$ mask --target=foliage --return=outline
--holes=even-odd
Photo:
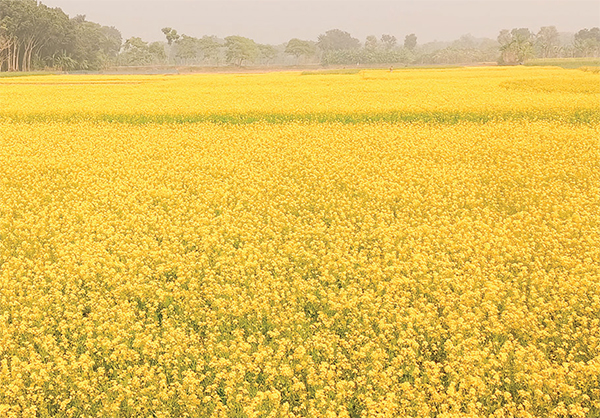
[[[506,30],[502,30],[498,36],[498,41],[500,45],[500,49],[501,55],[499,63],[504,64],[512,64],[523,63],[528,58],[532,57],[533,53],[533,49],[534,35],[528,28],[515,28],[510,31]]]
[[[213,36],[204,36],[198,40],[198,46],[203,56],[203,58],[206,62],[211,63],[218,65],[219,63],[220,50],[222,46],[222,42],[217,37]]]
[[[588,57],[593,56],[597,57],[600,56],[600,28],[595,27],[590,29],[583,29],[575,34],[575,42],[574,46],[580,56]]]
[[[546,58],[556,56],[559,48],[559,35],[558,31],[555,26],[547,26],[545,27],[541,27],[539,31],[536,36],[535,43],[539,49],[541,58]]]
[[[225,38],[225,46],[227,49],[226,55],[227,61],[236,65],[241,66],[246,61],[253,61],[258,57],[260,50],[257,44],[251,39],[239,36],[229,36]]]
[[[323,54],[321,61],[324,65],[347,64],[383,64],[398,63],[405,64],[413,61],[414,55],[409,51],[404,49],[390,50],[375,48],[365,48],[357,50],[347,50],[329,51]]]
[[[350,35],[350,33],[337,29],[332,29],[323,34],[319,35],[317,44],[320,49],[325,52],[334,51],[348,51],[357,50],[360,46],[360,41]]]
[[[365,41],[364,48],[367,49],[372,50],[377,49],[379,45],[378,42],[377,37],[373,35],[368,35]]]
[[[277,49],[274,46],[270,45],[262,44],[258,44],[259,56],[259,57],[262,61],[264,63],[268,65],[273,59],[277,57],[279,53]]]
[[[397,43],[397,40],[395,36],[386,34],[381,35],[381,43],[384,45],[385,49],[391,49],[395,47]]]
[[[166,38],[167,42],[169,46],[180,39],[180,35],[176,32],[178,31],[169,27],[166,27],[161,29]]]
[[[180,62],[187,63],[193,62],[196,58],[200,49],[199,40],[196,38],[183,34],[175,41],[176,47],[176,57],[179,58]]]
[[[417,37],[414,33],[406,36],[404,42],[404,47],[409,50],[411,50],[411,51],[415,49],[417,45]]]
[[[301,57],[310,57],[316,53],[316,48],[314,43],[310,41],[301,40],[296,38],[292,38],[286,45],[284,53],[294,55],[298,60]]]
[[[163,44],[156,42],[149,44],[138,37],[129,38],[124,44],[123,51],[119,57],[121,65],[137,66],[141,66],[153,64],[159,64],[164,63],[166,56]]]
[[[121,34],[117,29],[86,21],[85,16],[77,16],[71,19],[59,8],[50,8],[33,0],[0,0],[0,71],[29,71],[37,68],[52,67],[74,69],[99,69],[115,61],[121,45]]]

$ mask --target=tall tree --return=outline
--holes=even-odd
[[[500,53],[501,51],[500,63],[511,64],[521,63],[533,55],[533,47],[534,35],[528,28],[513,28],[510,32],[505,29],[500,32],[497,39],[500,45]]]
[[[77,16],[71,19],[59,8],[50,8],[35,0],[0,0],[0,70],[17,71],[27,71],[49,65],[64,69],[74,69],[99,68],[109,59],[115,59],[121,45],[121,35],[115,28],[108,28],[85,20],[85,16]]]
[[[125,65],[134,65],[138,66],[151,64],[152,60],[152,56],[150,52],[148,43],[137,37],[132,37],[127,39],[123,46],[123,51],[120,56],[121,63]]]
[[[557,30],[555,26],[546,26],[540,28],[539,32],[537,33],[535,41],[540,51],[541,56],[544,58],[550,57],[559,45],[559,35]]]
[[[412,51],[416,48],[417,44],[417,37],[413,32],[412,34],[406,35],[404,42],[404,47],[409,50]]]
[[[177,42],[180,38],[180,36],[176,30],[170,27],[165,27],[161,29],[162,32],[165,36],[167,42],[168,48],[168,61],[171,62],[173,58],[174,52],[173,44]]]
[[[168,44],[170,46],[180,38],[180,36],[177,32],[177,31],[169,27],[166,27],[161,29],[161,30],[165,36]]]
[[[220,51],[222,46],[222,42],[215,36],[204,36],[198,40],[198,46],[201,53],[205,62],[211,64],[219,65],[219,61]]]
[[[188,36],[184,34],[175,42],[177,48],[176,53],[176,57],[180,59],[185,64],[190,64],[194,62],[198,55],[199,49],[198,39],[194,37]]]
[[[579,55],[584,56],[596,56],[600,55],[600,28],[594,27],[590,29],[583,29],[579,31],[575,34],[574,41],[574,45],[575,49]]]
[[[390,50],[396,46],[397,42],[397,41],[396,37],[391,35],[385,34],[384,33],[381,37],[381,42],[386,50]]]
[[[240,36],[229,36],[225,38],[225,45],[227,49],[226,54],[228,62],[233,63],[241,67],[245,60],[246,61],[252,61],[256,59],[259,54],[259,49],[257,44],[251,39]]]
[[[378,41],[376,37],[372,35],[369,36],[368,35],[365,41],[365,48],[369,50],[375,50],[379,46]]]
[[[291,55],[295,56],[297,61],[302,57],[309,57],[315,55],[315,46],[313,42],[297,39],[299,38],[292,38],[287,44],[284,52]]]
[[[357,50],[360,46],[360,41],[350,35],[350,33],[337,29],[332,29],[323,34],[319,35],[317,44],[322,51],[326,52],[330,51],[349,50]]]
[[[165,64],[167,57],[165,50],[164,43],[158,42],[153,42],[148,44],[148,50],[152,58],[152,64]]]
[[[273,46],[272,45],[258,44],[259,54],[259,55],[261,59],[264,63],[268,64],[274,60],[277,57],[278,53],[277,49]]]
[[[69,47],[65,48],[65,53],[68,51],[70,55],[77,63],[76,68],[97,70],[115,62],[121,47],[122,41],[121,35],[119,31],[113,27],[102,26],[97,23],[87,21],[85,17],[81,15],[71,19],[71,34],[69,38]]]

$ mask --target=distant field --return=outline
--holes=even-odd
[[[57,73],[47,72],[0,72],[0,78],[6,78],[25,77],[29,77],[36,76],[36,77],[48,75],[53,75]]]
[[[521,66],[319,73],[307,77],[299,73],[126,76],[28,76],[0,80],[0,417],[236,417],[385,418],[410,417],[600,417],[600,74],[588,71]]]
[[[368,121],[399,122],[409,121],[440,122],[507,120],[566,120],[586,122],[599,119],[597,95],[600,86],[598,74],[552,68],[498,67],[471,67],[467,68],[401,70],[391,72],[384,70],[364,70],[354,74],[325,73],[306,77],[296,73],[115,76],[90,75],[84,76],[53,75],[41,77],[0,78],[0,119],[28,121],[72,121],[91,120],[139,123],[202,122],[247,123],[262,120],[278,123],[295,121],[359,123]]]
[[[549,58],[547,59],[537,59],[529,60],[524,64],[527,66],[554,66],[563,68],[568,69],[574,69],[582,67],[596,67],[600,66],[600,58]]]
[[[303,71],[301,75],[343,75],[358,74],[365,71],[386,71],[386,69],[378,68],[371,69],[359,68],[344,68],[342,69],[329,69],[311,70]],[[424,69],[437,69],[458,68],[463,67],[459,65],[421,65],[415,66],[413,65],[409,66],[402,64],[396,65],[391,65],[393,71],[407,70]]]

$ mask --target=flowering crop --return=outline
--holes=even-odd
[[[114,80],[137,80],[141,92],[107,99],[123,86],[89,85],[89,77],[42,77],[23,85],[0,86],[0,92],[22,88],[37,95],[14,98],[23,106],[4,107],[0,130],[0,417],[150,417],[583,417],[600,415],[600,123],[561,118],[597,106],[598,91],[576,92],[568,77],[599,77],[591,73],[551,69],[478,69],[429,72],[440,75],[440,97],[409,96],[406,103],[425,112],[501,115],[514,99],[513,119],[473,121],[458,117],[429,122],[347,120],[343,116],[406,110],[405,104],[378,102],[374,97],[392,97],[383,84],[396,77],[424,95],[423,71],[366,72],[353,76],[299,76],[291,74],[173,77],[180,98],[165,88],[161,107],[153,77],[119,77]],[[151,118],[139,125],[127,115],[229,115],[229,120],[252,110],[258,115],[255,123],[221,123]],[[231,84],[204,105],[193,102],[200,85],[211,77]],[[565,77],[561,92],[538,88],[545,73]],[[83,93],[82,104],[58,97],[55,114],[45,100],[61,89],[69,94]],[[319,100],[344,85],[354,89],[354,102],[335,95],[328,106]],[[315,88],[306,101],[277,99],[279,89],[298,92]],[[333,116],[321,123],[297,117],[298,112]],[[254,87],[257,93],[238,103],[231,99]],[[372,78],[374,94],[354,86]],[[469,83],[480,85],[481,101],[476,103]],[[124,116],[125,123],[106,122],[105,115]],[[495,104],[487,94],[506,91]],[[273,114],[297,116],[287,119],[267,120]]]
[[[441,120],[477,121],[482,119],[575,120],[591,118],[600,123],[600,75],[589,72],[551,68],[500,68],[486,68],[380,71],[365,71],[352,75],[318,75],[304,76],[298,73],[181,76],[175,75],[140,76],[60,76],[0,78],[0,119],[34,121],[87,120],[141,122],[232,121],[274,120],[279,122],[292,121],[350,121]]]

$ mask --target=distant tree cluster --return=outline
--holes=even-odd
[[[241,66],[247,63],[259,63],[267,65],[283,51],[274,46],[260,44],[251,39],[240,36],[229,36],[224,39],[220,39],[214,36],[205,36],[201,38],[180,34],[176,30],[166,26],[162,31],[166,39],[166,55],[169,63],[177,65],[203,65],[218,66],[225,63]]]
[[[600,57],[600,28],[583,29],[574,34],[572,42],[566,44],[561,41],[561,35],[555,26],[541,27],[536,35],[527,28],[518,28],[500,31],[497,39],[500,53],[499,63],[506,64],[522,63],[528,59],[533,58],[578,57]]]
[[[35,0],[0,0],[0,71],[27,71],[43,69],[78,70],[97,70],[113,66],[195,65],[210,66],[233,65],[300,65],[311,64],[334,65],[437,64],[458,64],[497,61],[501,64],[518,64],[532,58],[577,57],[600,57],[600,31],[598,27],[583,29],[573,34],[560,33],[555,26],[542,27],[536,34],[527,28],[503,29],[496,39],[476,38],[468,34],[452,42],[431,42],[420,45],[416,34],[411,33],[398,40],[393,34],[369,35],[363,43],[346,31],[333,29],[319,35],[316,41],[294,38],[282,45],[264,45],[244,36],[232,35],[221,39],[214,36],[195,37],[180,33],[172,27],[163,27],[164,41],[149,43],[138,37],[132,37],[122,42],[121,34],[117,29],[88,21],[81,15],[71,18],[59,8],[50,8]]]
[[[532,58],[600,56],[599,28],[583,29],[570,38],[561,33],[553,26],[544,27],[536,34],[525,28],[502,30],[496,39],[476,38],[471,35],[463,35],[460,39],[450,42],[436,42],[420,45],[415,33],[407,34],[401,44],[394,35],[384,34],[379,38],[370,34],[363,43],[348,32],[336,28],[319,35],[316,42],[294,38],[285,44],[276,46],[258,44],[250,39],[238,36],[231,36],[221,40],[214,37],[205,37],[198,39],[179,34],[171,28],[163,28],[167,43],[173,52],[169,54],[170,62],[177,64],[190,64],[219,65],[225,63],[234,65],[283,63],[292,64],[319,63],[323,65],[414,64],[458,64],[497,61],[502,64],[518,64]],[[293,57],[292,61],[286,61],[286,57]]]
[[[0,71],[29,71],[34,69],[53,68],[64,70],[96,70],[115,63],[121,48],[122,41],[120,32],[113,27],[106,27],[86,20],[85,16],[78,16],[71,18],[58,8],[50,8],[34,0],[0,0]]]
[[[268,65],[273,63],[300,64],[312,63],[331,64],[357,64],[406,63],[413,61],[417,38],[415,34],[407,35],[403,46],[398,46],[395,36],[384,34],[379,41],[375,36],[369,36],[364,45],[349,33],[338,29],[332,29],[319,36],[316,42],[294,38],[282,45],[262,45],[248,38],[237,36],[229,36],[224,39],[213,37],[196,38],[180,34],[174,29],[167,27],[161,30],[165,36],[169,62],[181,65],[219,65],[223,63],[240,66],[250,63]]]

